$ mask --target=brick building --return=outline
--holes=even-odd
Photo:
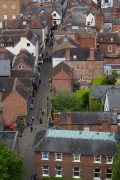
[[[116,133],[108,132],[86,131],[73,131],[61,129],[60,127],[52,128],[54,129],[49,129],[38,132],[35,137],[32,149],[35,153],[35,159],[34,157],[35,165],[35,173],[38,174],[38,178],[45,176],[65,177],[70,179],[71,178],[81,178],[85,180],[92,179],[99,179],[103,180],[106,179],[111,178],[112,173],[110,169],[113,159],[114,154],[117,152],[117,141],[120,135]]]
[[[108,132],[117,132],[118,130],[117,113],[118,112],[72,112],[69,110],[66,112],[58,112],[57,109],[54,113],[54,126],[60,126],[62,128],[69,130],[84,130]]]
[[[16,15],[20,14],[20,11],[22,6],[23,0],[4,0],[6,1],[2,0],[1,0],[0,5],[0,15],[1,19],[4,19],[6,24],[7,24],[7,21],[10,20],[15,19],[16,17]]]
[[[52,70],[52,83],[53,91],[55,88],[55,91],[66,90],[66,85],[70,84],[67,87],[67,90],[72,91],[76,90],[74,89],[79,89],[85,86],[90,84],[93,78],[98,77],[103,75],[103,58],[98,51],[93,48],[72,48],[68,49],[62,49],[54,52],[52,57],[53,67],[54,67]],[[67,76],[67,77],[64,76],[65,72],[65,70],[59,67],[64,66],[59,64],[60,63],[65,63],[65,64],[70,67],[68,68],[71,72],[72,69],[72,73],[68,71]],[[70,82],[69,84],[70,80],[71,78],[71,84]],[[65,84],[64,85],[64,86],[61,85]]]

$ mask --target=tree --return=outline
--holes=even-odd
[[[56,93],[52,96],[50,100],[51,100],[52,104],[52,113],[54,110],[63,111],[69,110],[74,111],[80,111],[82,107],[82,101],[78,96],[77,98],[76,94],[68,92],[60,92]]]
[[[4,142],[5,141],[0,140],[0,179],[3,180],[23,180],[24,168],[23,159],[21,157],[17,157],[7,146]]]
[[[116,70],[113,70],[111,74],[109,75],[107,75],[107,80],[108,84],[114,85],[116,81],[116,78],[120,77],[119,76]]]
[[[113,162],[111,170],[112,170],[112,180],[120,180],[120,143],[118,143],[117,146],[118,146],[118,150],[116,154],[114,155]]]
[[[116,85],[120,85],[120,78],[116,78],[115,86]]]

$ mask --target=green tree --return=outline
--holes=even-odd
[[[107,75],[107,83],[111,85],[114,85],[116,81],[116,78],[120,77],[119,76],[116,70],[113,70],[111,74],[109,75]]]
[[[120,180],[120,143],[118,143],[117,146],[118,146],[118,150],[116,154],[114,155],[113,162],[111,170],[112,170],[112,180]]]
[[[51,100],[52,104],[52,111],[56,110],[61,111],[71,110],[72,111],[80,111],[82,107],[82,101],[78,96],[77,98],[76,94],[68,92],[60,92],[56,93],[52,96],[50,100]]]
[[[120,78],[116,78],[115,86],[116,85],[120,85]]]
[[[24,172],[24,168],[23,159],[21,157],[17,157],[7,146],[4,142],[5,141],[0,140],[0,180],[23,180],[23,176],[25,171]]]

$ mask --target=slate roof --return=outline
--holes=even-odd
[[[109,16],[105,16],[104,19],[104,23],[109,23],[116,24],[120,24],[120,18],[114,18]]]
[[[106,8],[101,8],[101,10],[103,14],[106,13],[111,13],[111,12],[113,9],[113,7],[108,7]]]
[[[93,124],[94,125],[102,125],[102,119],[104,118],[108,118],[109,120],[109,124],[118,124],[117,119],[117,114],[116,114],[112,112],[71,112],[72,117],[71,122],[73,124],[91,125]],[[66,114],[67,116],[66,112],[60,112],[61,122],[61,124],[67,124],[67,123]]]
[[[28,87],[25,86],[21,81],[16,78],[14,79],[10,79],[9,77],[7,84],[8,85],[4,85],[4,89],[5,89],[2,97],[2,101],[4,101],[8,96],[11,92],[12,90],[16,90],[27,102],[28,98]],[[4,78],[2,81],[4,82]]]
[[[113,1],[115,5],[115,6],[120,7],[120,0],[113,0]]]
[[[85,11],[86,12],[90,12],[90,6],[80,6],[76,7],[77,6],[73,7],[67,11],[72,12],[81,11],[81,12]]]
[[[29,28],[28,27],[26,34],[26,38],[35,46],[37,42],[37,39],[39,43],[40,37],[39,35],[38,35]]]
[[[0,60],[0,76],[10,76],[11,72],[10,61],[10,59],[6,60]]]
[[[85,22],[86,22],[86,17],[82,12],[78,11],[72,11],[72,18],[74,21]]]
[[[72,20],[66,20],[68,21],[64,21],[61,26],[61,27],[64,26],[65,26],[69,24],[72,26],[76,26],[80,28],[86,28],[84,26]]]
[[[120,88],[120,86],[114,85],[101,85],[97,86],[91,86],[91,98],[94,99],[98,99],[100,100],[104,97],[102,96],[106,96],[105,95],[107,91],[107,90],[112,89],[110,88],[116,89]]]
[[[118,33],[114,32],[106,32],[102,33],[98,33],[98,42],[101,43],[119,43],[119,40]],[[111,39],[111,38],[113,38],[112,42]]]
[[[106,95],[108,100],[109,111],[114,111],[112,110],[117,109],[118,113],[120,113],[120,89],[111,89],[107,90],[107,91]]]
[[[11,77],[13,78],[17,78],[15,77],[20,78],[24,78],[28,79],[33,78],[33,72],[32,71],[22,70],[11,70]]]
[[[52,77],[54,77],[54,76],[62,71],[69,75],[71,78],[73,75],[73,69],[69,66],[63,62],[60,63],[53,68],[52,71]]]
[[[15,55],[11,53],[11,52],[6,49],[3,54],[0,58],[0,60],[10,59],[10,64],[12,64],[13,60],[13,59]]]
[[[14,152],[15,151],[17,136],[18,138],[18,132],[16,131],[0,131],[0,140],[3,140],[8,147]]]
[[[13,42],[14,45],[18,43],[20,40],[20,35],[14,33],[10,34],[10,32],[6,30],[2,30],[2,33],[0,35],[0,43],[4,43],[5,45],[10,42]]]
[[[71,44],[72,45],[76,47],[78,47],[78,42],[77,42],[69,37],[63,37],[59,39],[55,41],[54,40],[54,45],[59,45],[66,42]]]
[[[71,138],[69,138],[65,136],[64,138],[58,137],[59,136],[56,134],[61,134],[62,135],[63,133],[67,135],[70,131],[68,130],[53,130],[49,129],[47,130],[43,130],[37,133],[36,134],[32,148],[33,151],[40,152],[44,152],[63,153],[77,154],[92,155],[98,155],[113,156],[117,151],[117,145],[115,140],[117,139],[120,139],[120,135],[116,133],[113,133],[112,136],[114,136],[114,140],[111,140],[110,133],[108,133],[105,135],[109,134],[108,136],[108,140],[104,140],[104,136],[103,135],[103,139],[95,139],[89,136],[89,134],[92,134],[96,133],[96,137],[101,132],[85,132],[88,133],[88,134],[89,139],[83,138],[81,138],[82,134],[82,131],[79,131],[79,137],[74,138],[74,133],[76,133],[76,131],[72,131]],[[50,131],[54,131],[52,132],[51,133],[55,135],[53,136],[47,136],[47,135]],[[56,137],[55,137],[56,135],[58,136]]]

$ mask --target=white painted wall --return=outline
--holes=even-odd
[[[66,60],[66,58],[52,58],[52,66],[53,68],[60,63]]]
[[[97,0],[92,0],[93,2],[97,4]]]
[[[113,7],[113,0],[108,0],[108,3],[105,3],[105,0],[101,0],[101,8]]]
[[[90,26],[95,26],[95,18],[91,13],[87,16],[86,17],[86,24],[87,26],[89,21],[90,22]]]
[[[106,96],[104,107],[104,111],[109,111],[109,107],[107,93]]]
[[[52,21],[54,26],[54,21],[56,21],[56,25],[60,25],[61,23],[62,18],[58,13],[58,12],[54,10],[51,15],[52,15],[52,18],[53,20]],[[56,14],[56,16],[55,16],[52,14]]]

